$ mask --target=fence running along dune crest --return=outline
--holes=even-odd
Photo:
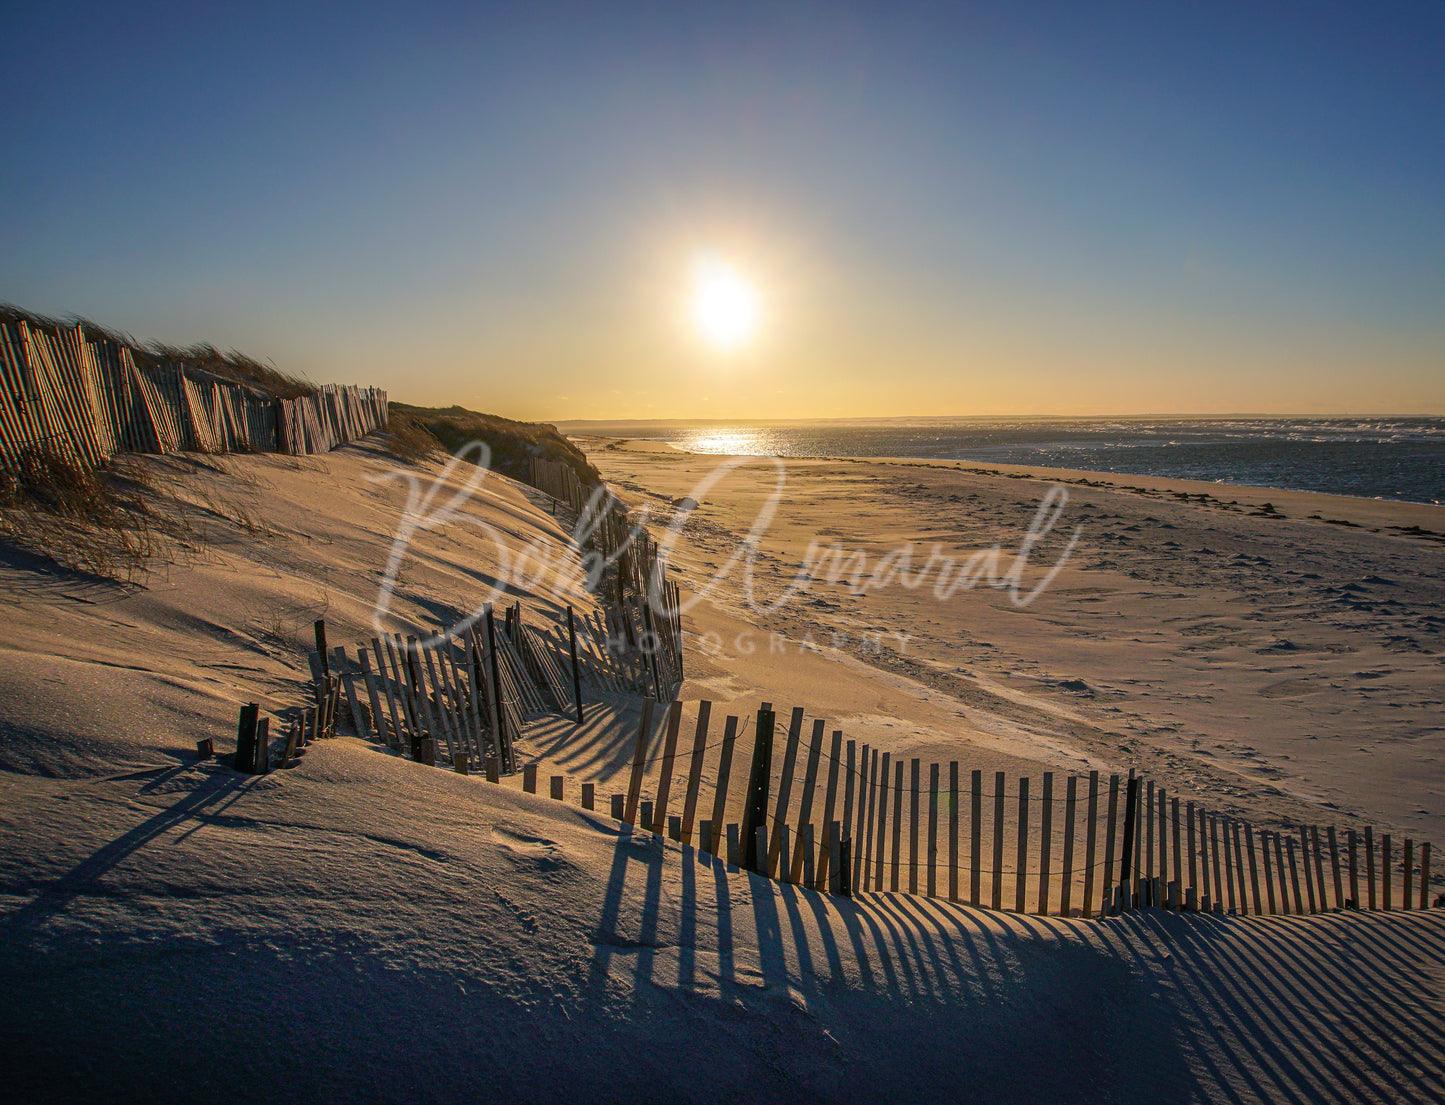
[[[11,463],[28,449],[48,449],[88,467],[97,467],[117,453],[167,453],[175,451],[321,453],[387,425],[387,395],[381,389],[328,385],[295,399],[280,398],[221,378],[192,365],[176,362],[138,366],[130,346],[106,338],[88,339],[80,325],[51,332],[21,320],[0,323],[0,463]]]

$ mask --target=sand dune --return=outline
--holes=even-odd
[[[197,537],[139,591],[56,573],[16,555],[0,566],[7,607],[0,679],[0,916],[8,1095],[15,1100],[860,1101],[891,1097],[967,1101],[1436,1101],[1445,1071],[1445,915],[1439,911],[1278,918],[1184,917],[1149,911],[1100,922],[994,913],[890,893],[840,900],[748,875],[567,805],[409,762],[352,737],[313,744],[296,767],[254,779],[193,755],[198,735],[229,749],[239,702],[277,710],[302,701],[311,619],[324,613],[337,645],[367,636],[407,488],[368,480],[392,462],[366,443],[309,462],[270,457],[154,462],[194,511]],[[747,716],[761,699],[807,705],[878,745],[1007,771],[1138,766],[1184,792],[1254,817],[1360,818],[1439,840],[1439,544],[1373,523],[1349,502],[1304,512],[1280,495],[1271,514],[1164,493],[1073,485],[1064,520],[1084,527],[1068,564],[1047,591],[1021,610],[991,587],[937,600],[925,589],[822,586],[766,615],[752,612],[735,576],[689,614],[691,676],[683,694]],[[814,535],[880,554],[906,540],[1015,547],[1048,484],[937,468],[830,461],[792,464],[779,524],[760,541],[756,583],[774,596]],[[386,626],[412,630],[464,612],[520,548],[565,534],[536,493],[490,478],[452,524],[416,534]],[[543,768],[606,784],[627,768],[638,704],[612,697],[590,703],[586,725],[540,718],[522,743]],[[673,565],[694,594],[736,548],[765,490],[743,472],[727,494],[706,500]],[[670,511],[712,461],[618,448],[591,452],[631,498]],[[541,581],[523,598],[541,612],[560,601]],[[1035,549],[1043,566],[1060,553],[1062,528]],[[1361,522],[1357,529],[1308,519],[1309,512]]]

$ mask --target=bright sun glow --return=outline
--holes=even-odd
[[[756,292],[731,266],[715,258],[703,257],[696,261],[694,267],[690,315],[694,325],[705,340],[715,348],[724,351],[735,349],[744,344],[755,334],[758,325],[759,307]]]

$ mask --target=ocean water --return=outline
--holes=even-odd
[[[1414,502],[1445,503],[1445,418],[1416,417],[1381,419],[1330,418],[1110,419],[964,419],[697,426],[656,424],[610,429],[593,425],[575,432],[610,433],[668,441],[691,452],[789,456],[884,456],[1033,465],[1299,490]]]

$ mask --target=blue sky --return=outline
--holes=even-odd
[[[47,313],[80,313],[147,338],[233,346],[317,379],[380,384],[405,401],[466,405],[522,418],[1283,412],[1445,413],[1445,10],[1437,4],[1246,6],[1216,5],[593,5],[75,6],[55,3],[12,12],[4,85],[9,153],[0,182],[0,298]],[[689,265],[700,249],[724,257],[757,288],[762,320],[756,339],[727,354],[707,347],[685,323]]]

